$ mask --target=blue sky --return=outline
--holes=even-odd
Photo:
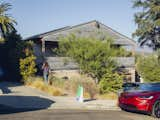
[[[34,35],[40,33],[46,32],[57,28],[74,25],[86,22],[93,20],[97,20],[125,35],[131,38],[131,34],[135,31],[136,27],[133,16],[135,12],[135,11],[132,7],[132,1],[134,0],[4,0],[2,1],[8,2],[12,4],[12,8],[9,12],[12,16],[16,20],[18,24],[16,27],[18,31],[22,36],[23,38]]]

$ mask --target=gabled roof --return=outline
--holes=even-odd
[[[136,45],[136,42],[132,39],[122,34],[108,26],[106,26],[106,25],[101,23],[97,21],[98,23],[104,26],[105,26],[106,31],[107,30],[110,30],[112,33],[118,35],[116,36],[120,36],[119,40],[118,38],[117,41],[118,42],[122,42],[122,38],[124,41],[124,39],[131,43],[132,44]],[[115,42],[116,42],[116,41],[115,40]]]
[[[131,45],[129,44],[136,46],[136,42],[133,40],[124,35],[109,27],[95,20],[92,21],[80,24],[73,26],[69,26],[58,29],[57,29],[47,32],[32,36],[25,39],[26,40],[30,40],[40,38],[44,38],[52,40],[57,33],[60,33],[73,30],[75,29],[89,25],[96,24],[100,26],[100,28],[103,28],[107,34],[108,35],[114,38],[115,40],[115,44]]]
[[[71,27],[69,26],[65,26],[67,27],[60,28],[53,30],[43,33],[42,33],[32,36],[26,38],[23,40],[29,40],[39,38],[43,38],[43,37],[51,34],[56,33],[60,31],[66,30],[67,29]]]

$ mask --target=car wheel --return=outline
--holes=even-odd
[[[160,118],[160,100],[157,100],[154,105],[152,111],[152,115],[155,117]]]

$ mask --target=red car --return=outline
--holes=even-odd
[[[160,83],[133,83],[131,84],[127,84],[123,85],[123,89],[124,88],[122,93],[120,93],[119,98],[119,107],[123,110],[131,111],[142,112],[153,115],[154,116],[158,118],[160,118]]]

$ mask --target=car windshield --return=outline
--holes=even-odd
[[[156,84],[140,84],[137,89],[143,91],[160,91],[160,84],[158,83]]]
[[[124,90],[124,91],[131,92],[135,91],[133,92],[138,91],[160,91],[160,83],[139,83],[141,84],[137,84],[129,87],[128,86],[126,87],[125,85]]]

